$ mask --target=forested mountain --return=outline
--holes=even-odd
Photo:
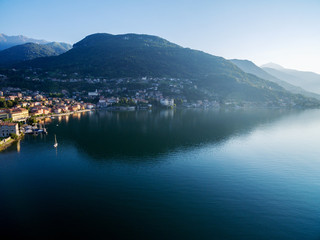
[[[30,61],[26,61],[16,65],[15,68],[27,69],[34,68],[41,69],[46,72],[61,73],[66,75],[75,73],[79,76],[91,76],[109,78],[133,78],[146,77],[192,79],[198,92],[205,93],[210,97],[214,96],[218,99],[229,99],[245,101],[262,102],[266,103],[271,102],[280,102],[284,99],[292,104],[304,102],[306,99],[301,96],[292,94],[288,92],[282,87],[275,83],[244,72],[233,63],[221,57],[208,54],[204,52],[182,47],[178,45],[156,36],[133,34],[114,35],[103,33],[98,33],[86,37],[74,45],[72,49],[58,56],[39,58]]]
[[[0,51],[0,65],[6,65],[37,58],[42,57],[55,56],[65,52],[71,48],[71,46],[67,44],[53,42],[46,44],[28,43],[11,47],[7,49]]]

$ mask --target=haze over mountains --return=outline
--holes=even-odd
[[[293,85],[298,86],[308,91],[314,92],[318,94],[320,94],[320,75],[312,72],[300,71],[291,69],[287,69],[282,67],[278,65],[271,64],[267,64],[262,66],[261,66],[263,70],[272,75],[276,77]]]
[[[284,77],[279,78],[274,75],[272,75],[272,71],[277,71],[281,72],[285,69],[279,65],[272,63],[270,63],[263,66],[269,66],[270,70],[269,71],[265,71],[265,70],[257,66],[252,62],[248,60],[231,59],[230,61],[236,65],[245,72],[253,74],[263,79],[265,79],[276,83],[281,86],[285,89],[293,93],[297,94],[301,94],[307,97],[311,97],[315,98],[320,99],[320,95],[319,95],[314,92],[310,92],[305,90],[301,87],[297,87],[299,86],[289,83],[288,78]],[[317,83],[320,84],[320,81]]]
[[[63,53],[67,51],[71,48],[71,45],[63,43],[59,43],[54,42],[50,43],[43,44],[31,43],[26,43],[21,45],[17,45],[6,49],[1,51],[0,52],[0,64],[4,65],[11,64],[19,62],[33,59],[41,57],[55,56]]]
[[[318,97],[299,88],[291,85],[283,80],[271,75],[249,62],[243,62],[236,60],[229,61],[221,57],[208,54],[204,52],[183,47],[156,36],[140,34],[127,34],[115,35],[103,33],[89,35],[78,42],[69,51],[67,45],[52,43],[42,45],[30,43],[13,47],[0,52],[0,63],[1,61],[1,54],[6,55],[2,59],[16,61],[24,61],[11,66],[24,71],[33,68],[54,74],[70,76],[74,75],[110,78],[137,78],[146,77],[192,79],[195,84],[194,89],[203,94],[202,98],[227,99],[268,103],[285,101],[291,104],[314,101],[291,93],[298,93],[308,97]]]
[[[49,42],[45,40],[39,40],[27,37],[22,35],[14,36],[8,36],[4,34],[0,34],[0,64],[10,64],[22,61],[29,60],[40,57],[54,56],[66,52],[73,47],[69,44],[61,42]]]
[[[45,40],[41,40],[30,38],[27,37],[22,35],[14,36],[10,36],[3,34],[0,33],[0,51],[11,47],[14,46],[23,44],[27,43],[31,43],[44,44],[49,43],[49,42]]]

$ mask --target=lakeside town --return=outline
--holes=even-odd
[[[221,100],[215,92],[211,92],[197,86],[191,79],[142,77],[138,78],[118,78],[110,79],[85,76],[81,76],[77,73],[69,74],[55,74],[53,78],[52,73],[32,70],[24,72],[19,72],[19,70],[12,69],[8,72],[8,75],[0,74],[0,82],[4,83],[0,91],[0,148],[17,139],[26,133],[32,133],[40,129],[33,126],[42,118],[59,116],[98,109],[118,110],[122,111],[149,110],[153,108],[173,108],[177,107],[188,108],[225,108],[282,107],[293,107],[297,104],[286,96],[276,102],[272,101],[261,103],[228,99]],[[23,87],[16,87],[21,85],[23,81]]]
[[[7,87],[1,89],[0,94],[0,151],[2,150],[16,140],[20,139],[24,134],[31,133],[36,134],[40,132],[42,133],[46,133],[46,129],[36,123],[41,119],[49,117],[52,118],[65,115],[89,111],[99,108],[114,110],[123,110],[127,111],[139,109],[151,109],[152,105],[145,97],[133,98],[107,97],[101,96],[98,90],[91,92],[87,92],[86,96],[82,97],[86,100],[80,100],[79,96],[65,97],[63,93],[47,93],[38,91],[26,90],[22,90],[19,88]],[[173,108],[175,106],[174,99],[164,98],[160,97],[158,100],[161,107]]]

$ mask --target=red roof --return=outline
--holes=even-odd
[[[14,126],[18,124],[16,123],[6,122],[2,122],[1,121],[0,126]]]

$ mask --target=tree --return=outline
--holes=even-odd
[[[28,124],[32,124],[37,123],[37,119],[36,121],[35,117],[32,117],[28,119],[27,122]]]
[[[11,100],[8,100],[7,103],[7,107],[9,108],[13,107],[14,104],[13,103]]]
[[[14,133],[10,133],[10,137],[15,140],[18,139],[18,135]]]
[[[5,100],[6,99],[1,98],[3,99],[0,99],[0,108],[7,108],[7,104]]]

